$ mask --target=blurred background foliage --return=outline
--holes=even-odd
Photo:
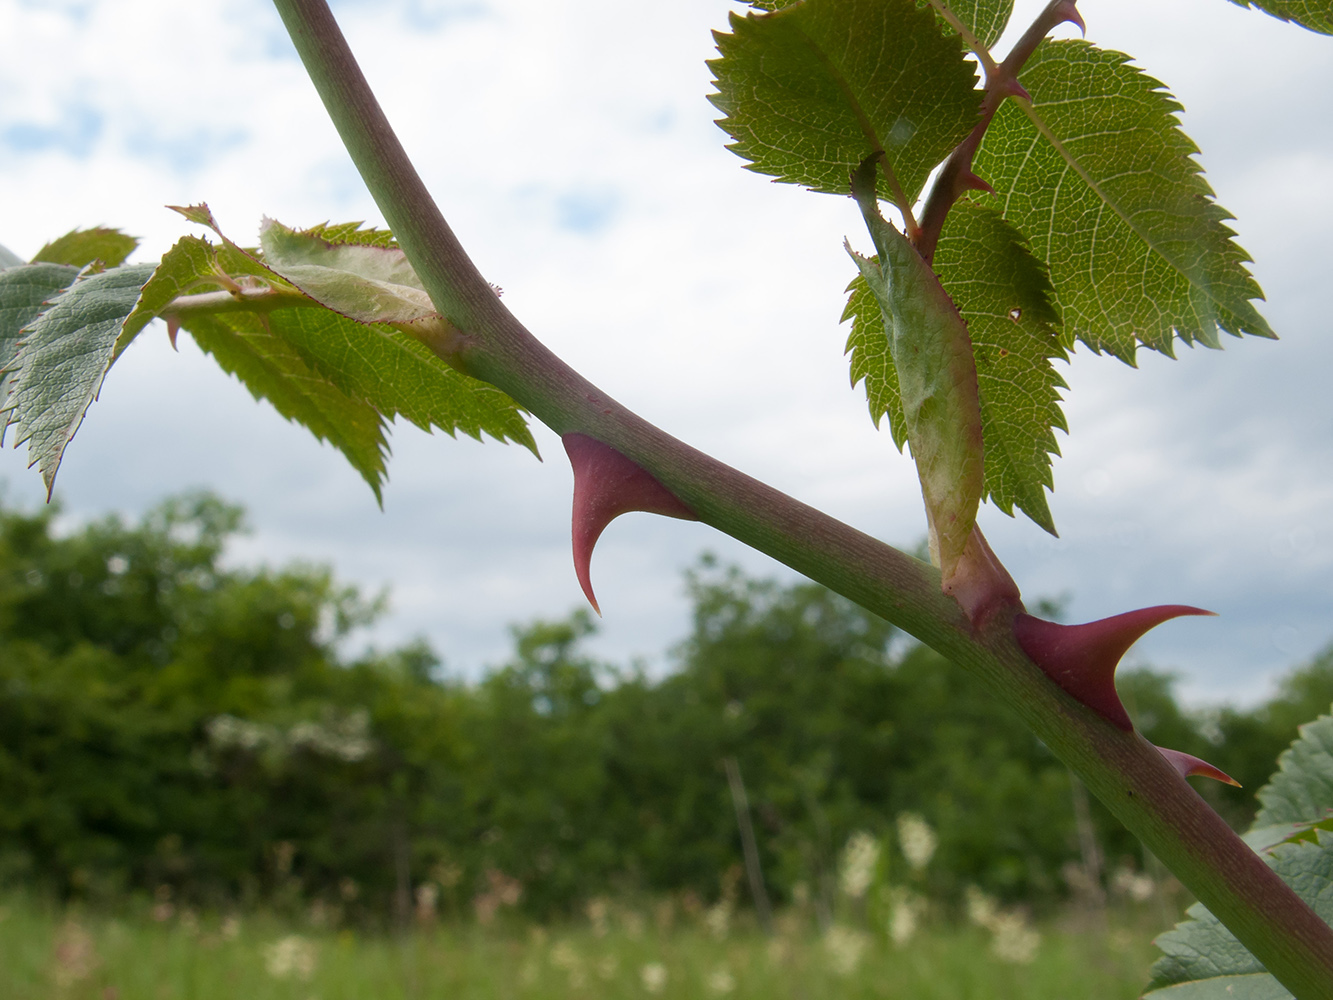
[[[888,877],[935,898],[961,900],[967,886],[1035,907],[1058,902],[1071,892],[1070,863],[1103,878],[1112,864],[1143,865],[1136,842],[1072,785],[1070,773],[1010,714],[941,657],[818,585],[752,579],[705,556],[685,578],[694,609],[691,633],[671,652],[672,670],[655,678],[638,666],[595,662],[580,645],[595,628],[587,612],[513,628],[513,657],[475,682],[455,677],[425,644],[347,656],[345,638],[384,610],[318,566],[232,567],[224,559],[229,539],[243,527],[242,511],[207,493],[169,499],[134,526],[113,516],[71,532],[56,531],[56,510],[0,512],[0,884],[95,902],[140,893],[163,905],[324,907],[338,919],[375,924],[406,920],[424,901],[444,914],[491,916],[506,906],[543,918],[573,912],[595,897],[673,894],[702,904],[737,892],[742,848],[722,760],[735,757],[746,785],[764,874],[775,902],[835,900],[840,851],[856,831],[869,831],[887,846]],[[1199,788],[1233,825],[1245,825],[1278,753],[1333,700],[1333,648],[1288,676],[1268,703],[1190,712],[1173,699],[1171,676],[1144,668],[1121,675],[1124,699],[1149,740],[1207,758],[1245,783],[1243,791],[1205,783]],[[938,837],[930,867],[910,865],[898,843],[904,814],[922,816]]]

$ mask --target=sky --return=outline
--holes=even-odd
[[[812,194],[741,169],[707,101],[712,35],[741,4],[707,0],[655,4],[578,0],[345,0],[332,5],[379,98],[457,234],[516,315],[555,351],[616,398],[678,437],[887,542],[914,549],[926,532],[914,467],[869,420],[862,390],[850,390],[840,314],[852,268],[841,242],[869,245],[851,199]],[[984,506],[980,523],[1028,598],[1063,598],[1071,622],[1157,603],[1194,603],[1220,615],[1166,624],[1138,645],[1129,660],[1177,673],[1180,693],[1192,703],[1251,702],[1269,693],[1275,677],[1333,642],[1333,351],[1326,302],[1333,277],[1333,115],[1328,114],[1333,41],[1220,0],[1083,0],[1090,41],[1129,53],[1184,103],[1183,121],[1269,300],[1262,308],[1281,341],[1226,339],[1225,350],[1183,349],[1175,362],[1143,351],[1137,370],[1081,349],[1073,355],[1051,507],[1061,538]],[[176,353],[153,323],[115,366],[66,456],[55,487],[65,530],[113,511],[134,519],[166,495],[204,486],[248,508],[250,530],[227,555],[234,564],[324,562],[371,594],[388,588],[390,612],[354,643],[388,646],[424,635],[452,670],[469,677],[507,657],[512,623],[563,616],[583,604],[569,558],[570,473],[556,436],[535,424],[542,463],[523,449],[396,428],[383,509],[342,457],[252,398],[182,336]],[[332,130],[270,4],[256,0],[0,0],[0,242],[25,258],[74,226],[115,225],[144,239],[133,260],[152,261],[192,228],[163,205],[207,201],[229,236],[248,243],[265,213],[291,225],[380,217]],[[590,648],[601,659],[663,671],[690,622],[682,575],[706,549],[759,575],[794,575],[703,525],[634,514],[616,521],[597,546],[592,575],[605,618]],[[6,503],[34,507],[45,492],[23,449],[0,453]],[[1019,2],[1013,24],[1025,25],[1039,5]]]

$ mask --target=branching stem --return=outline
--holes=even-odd
[[[927,263],[931,261],[948,214],[956,200],[970,189],[986,189],[988,185],[972,171],[973,159],[996,112],[1006,97],[1026,95],[1018,83],[1018,75],[1029,58],[1055,26],[1078,17],[1074,0],[1051,0],[1031,24],[1001,63],[995,64],[988,51],[967,33],[962,36],[977,55],[986,71],[985,92],[978,121],[971,132],[950,154],[936,178],[922,212],[920,236],[913,242]],[[946,7],[943,12],[951,24],[958,19]]]
[[[1333,931],[1240,840],[1149,743],[1136,733],[1122,731],[1060,689],[1021,652],[1012,633],[1012,612],[997,614],[975,632],[956,602],[941,593],[938,571],[681,443],[623,407],[562,362],[513,318],[466,255],[395,137],[324,0],[274,0],[304,64],[366,184],[442,315],[470,336],[459,361],[469,372],[503,389],[558,433],[583,433],[619,450],[656,477],[703,521],[831,588],[902,628],[971,672],[993,695],[1012,707],[1034,732],[1187,887],[1216,914],[1288,989],[1304,1000],[1333,1000]],[[1029,53],[1049,29],[1039,19]],[[1006,58],[1011,74],[1026,55]]]

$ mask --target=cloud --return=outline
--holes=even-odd
[[[652,6],[608,0],[378,3],[344,0],[335,9],[382,102],[461,240],[510,306],[546,343],[614,396],[688,442],[879,537],[911,548],[925,531],[912,464],[871,426],[860,391],[850,391],[839,316],[850,271],[841,238],[864,246],[863,227],[850,200],[815,195],[745,172],[714,124],[706,59],[725,10],[712,0]],[[1331,638],[1333,424],[1324,383],[1332,361],[1325,330],[1333,124],[1321,105],[1329,41],[1215,0],[1082,0],[1091,40],[1132,52],[1186,104],[1185,123],[1270,297],[1265,312],[1284,339],[1142,359],[1140,371],[1079,351],[1070,366],[1069,421],[1052,504],[1061,539],[987,508],[982,521],[1029,596],[1071,594],[1071,617],[1092,618],[1147,603],[1188,601],[1224,611],[1222,619],[1174,624],[1149,636],[1138,656],[1179,672],[1192,698],[1255,697],[1270,677]],[[396,427],[384,513],[339,456],[254,401],[187,342],[174,355],[153,326],[116,367],[68,455],[56,489],[73,517],[142,510],[165,493],[205,484],[249,506],[255,530],[231,558],[326,561],[371,590],[391,586],[393,612],[373,638],[386,643],[424,633],[455,668],[471,673],[508,653],[508,622],[561,615],[581,602],[568,557],[569,475],[555,437],[542,431],[543,464],[519,449],[438,438]],[[103,0],[76,4],[0,4],[0,184],[0,242],[26,255],[74,225],[117,224],[146,238],[139,260],[163,253],[189,227],[161,206],[208,199],[229,234],[248,240],[265,212],[294,226],[339,218],[380,221],[268,4],[255,0]],[[592,569],[607,618],[596,648],[607,658],[656,657],[689,626],[679,573],[706,546],[759,572],[789,572],[699,525],[638,516],[615,522],[599,545]],[[40,489],[19,452],[0,456],[11,494],[35,503]]]

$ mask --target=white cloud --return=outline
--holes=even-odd
[[[598,0],[417,3],[344,2],[335,7],[368,75],[455,230],[518,315],[569,362],[649,419],[725,460],[886,540],[912,546],[924,528],[913,470],[867,420],[863,397],[848,390],[839,315],[850,270],[840,240],[865,241],[851,202],[766,183],[726,150],[707,100],[710,29],[724,27],[727,4],[694,0],[655,6]],[[1258,695],[1266,677],[1332,639],[1333,541],[1328,530],[1333,430],[1326,390],[1325,305],[1333,126],[1323,109],[1330,41],[1215,0],[1083,0],[1091,40],[1128,51],[1180,96],[1212,182],[1253,256],[1281,344],[1228,342],[1227,352],[1185,351],[1176,363],[1145,356],[1140,372],[1081,351],[1070,368],[1069,424],[1053,505],[1062,540],[988,509],[985,525],[1029,595],[1072,593],[1074,617],[1102,616],[1140,603],[1194,602],[1226,612],[1222,619],[1169,625],[1145,643],[1141,656],[1179,671],[1193,697]],[[280,421],[187,344],[174,356],[151,328],[112,373],[62,469],[58,492],[74,515],[141,509],[167,492],[205,483],[249,506],[256,531],[234,558],[322,559],[372,589],[392,585],[394,611],[378,634],[385,642],[423,631],[452,664],[470,670],[507,652],[506,622],[563,613],[581,601],[567,555],[569,475],[555,436],[542,433],[543,465],[521,450],[397,431],[384,512],[338,455]],[[246,240],[264,212],[291,224],[377,216],[268,5],[255,0],[183,4],[154,0],[56,4],[0,3],[0,242],[25,255],[72,226],[108,223],[145,236],[144,260],[190,229],[161,205],[208,200],[231,235]],[[594,559],[594,581],[608,617],[599,649],[611,658],[658,654],[687,627],[679,571],[705,545],[765,572],[774,564],[699,526],[634,515],[609,529]],[[41,493],[20,452],[0,456],[12,493],[33,500]]]

